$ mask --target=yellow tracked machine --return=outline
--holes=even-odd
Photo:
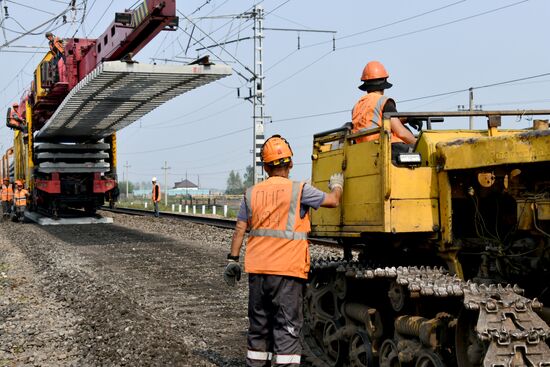
[[[321,209],[312,213],[312,238],[333,238],[343,249],[343,258],[313,259],[304,305],[304,345],[309,362],[317,366],[368,366],[399,367],[550,366],[550,308],[543,306],[550,303],[550,134],[547,120],[534,120],[533,128],[518,130],[500,130],[501,116],[522,115],[550,115],[550,110],[531,111],[499,111],[404,113],[385,115],[381,126],[354,134],[346,127],[315,135],[313,145],[312,185],[325,188],[332,172],[344,172],[345,181],[342,205],[337,209]],[[414,118],[428,123],[411,152],[392,155],[390,117]],[[446,117],[486,116],[488,128],[483,130],[431,130],[431,123]],[[380,134],[375,140],[355,144],[357,137]]]

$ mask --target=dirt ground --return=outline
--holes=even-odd
[[[247,281],[246,274],[236,288],[230,288],[223,281],[222,274],[233,231],[162,218],[158,219],[103,213],[114,218],[113,225],[51,226],[41,227],[31,223],[20,224],[8,222],[0,223],[0,366],[243,366],[246,351],[247,307]]]

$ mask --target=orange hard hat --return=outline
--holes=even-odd
[[[392,84],[386,81],[389,75],[382,63],[378,61],[372,61],[367,63],[363,70],[362,74],[361,79],[364,83],[358,89],[369,91],[370,90],[381,90],[391,88]]]
[[[280,164],[290,162],[293,154],[292,150],[289,143],[283,138],[279,135],[273,135],[264,142],[261,149],[261,158],[263,163],[272,166],[276,166]]]

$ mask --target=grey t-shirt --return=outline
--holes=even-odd
[[[302,191],[300,213],[301,218],[304,218],[309,209],[309,208],[318,209],[321,205],[325,198],[326,193],[308,184],[304,184]],[[248,213],[246,205],[244,198],[243,197],[237,218],[237,220],[242,221],[248,221]]]

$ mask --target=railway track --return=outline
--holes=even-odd
[[[235,229],[236,219],[208,216],[203,216],[183,213],[161,212],[159,213],[164,217],[174,218],[180,220],[222,228],[231,229]],[[102,210],[122,214],[138,216],[152,216],[155,214],[150,210],[127,208],[110,208],[105,206],[100,209]]]
[[[163,212],[159,212],[162,216],[199,224],[203,224],[220,228],[231,229],[235,229],[236,219],[220,217],[205,216],[181,213]],[[137,216],[152,216],[155,214],[150,210],[139,209],[131,208],[111,208],[104,206],[100,209],[102,210],[122,214]],[[309,238],[310,242],[316,245],[340,248],[337,242],[329,239]]]

